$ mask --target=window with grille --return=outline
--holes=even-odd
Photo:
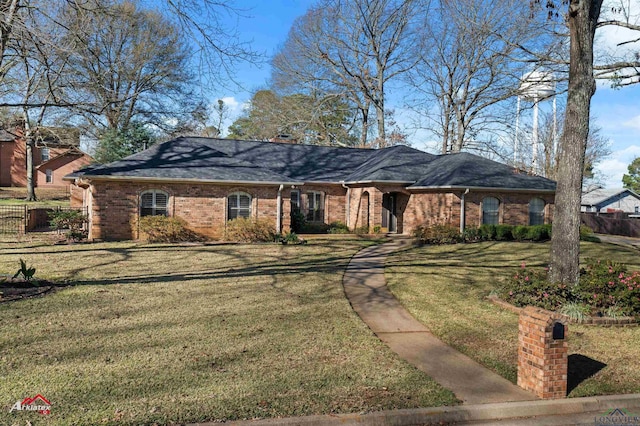
[[[495,225],[499,224],[499,207],[500,203],[498,199],[494,197],[485,197],[482,201],[482,223]]]
[[[540,225],[544,224],[544,212],[545,204],[544,200],[538,198],[534,198],[530,200],[529,207],[529,225]]]
[[[227,220],[232,220],[240,217],[247,218],[251,216],[251,195],[241,192],[237,192],[229,195],[227,201]]]
[[[50,158],[50,152],[49,148],[44,147],[46,148],[41,148],[41,161],[44,162],[49,160]]]
[[[140,194],[140,216],[147,216],[162,215],[167,216],[168,212],[168,195],[166,192],[158,190],[148,190]]]
[[[323,202],[324,200],[324,193],[312,191],[307,193],[307,216],[306,214],[307,221],[314,222],[323,222],[324,218]]]
[[[53,183],[53,171],[50,169],[46,169],[45,174],[46,178],[45,182],[48,183]]]

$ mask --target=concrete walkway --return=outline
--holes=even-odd
[[[443,386],[451,390],[465,404],[482,404],[502,402],[536,400],[536,396],[522,389],[447,345],[431,334],[426,327],[413,318],[388,290],[384,276],[385,262],[387,255],[394,251],[409,247],[412,241],[408,238],[396,237],[392,242],[363,249],[354,256],[348,266],[344,276],[343,283],[346,295],[355,311],[379,338],[404,359],[426,373]]]

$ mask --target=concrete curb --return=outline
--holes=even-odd
[[[542,416],[564,415],[594,413],[594,417],[604,416],[607,412],[615,408],[640,409],[640,394],[629,394],[553,400],[532,401],[437,407],[413,409],[392,410],[363,414],[318,415],[314,416],[238,421],[229,422],[230,425],[243,426],[282,425],[291,426],[295,425],[308,426],[361,425],[384,426],[391,425],[395,426],[414,425],[439,425],[460,422],[501,420]],[[214,426],[220,423],[197,423],[190,426]]]

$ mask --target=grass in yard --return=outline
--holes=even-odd
[[[351,256],[371,241],[355,240],[315,240],[304,246],[256,245],[151,245],[128,242],[51,246],[27,242],[0,245],[0,272],[13,273],[22,257],[43,278],[73,281],[76,285],[42,298],[0,304],[0,396],[0,425],[36,420],[40,424],[141,424],[210,421],[366,411],[456,404],[455,397],[419,371],[399,359],[370,332],[348,305],[341,285],[342,273]],[[23,412],[8,413],[14,402],[40,393],[52,402],[52,414],[46,417]]]
[[[483,243],[419,247],[394,254],[387,261],[386,278],[392,292],[412,314],[442,340],[515,383],[517,371],[518,316],[494,305],[485,299],[501,278],[518,268],[523,261],[529,266],[547,266],[550,244],[488,242]],[[640,392],[640,371],[637,367],[637,361],[640,357],[640,327],[628,328],[602,328],[569,324],[569,354],[580,354],[607,364],[605,368],[581,383],[569,393],[571,397],[621,393]],[[582,258],[609,258],[628,265],[629,270],[640,270],[639,250],[609,244],[581,243]]]
[[[38,201],[32,202],[25,201],[27,193],[26,188],[10,187],[0,187],[0,206],[5,205],[26,205],[33,208],[46,207],[62,207],[69,206],[69,191],[65,188],[35,188],[36,197]]]

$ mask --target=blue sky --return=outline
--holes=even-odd
[[[603,178],[604,185],[609,188],[620,187],[622,175],[627,171],[627,166],[635,157],[640,156],[640,84],[619,89],[613,89],[601,83],[592,101],[592,113],[596,118],[596,122],[602,129],[602,134],[610,140],[612,155],[603,161],[597,168]],[[251,42],[254,49],[271,56],[286,39],[289,30],[294,20],[303,14],[315,1],[309,0],[237,0],[236,5],[246,10],[243,17],[238,21],[238,28],[244,40]],[[231,109],[232,115],[228,121],[227,126],[241,113],[243,104],[249,100],[252,91],[266,86],[270,75],[269,62],[260,67],[246,65],[238,69],[237,78],[244,90],[239,89],[232,92],[228,91],[214,94],[214,98],[223,98]],[[599,40],[603,47],[614,44],[627,35],[619,31],[612,31],[603,35]],[[426,150],[428,142],[415,134],[410,141],[415,148]],[[398,104],[396,111],[398,122],[402,123],[401,111]]]

